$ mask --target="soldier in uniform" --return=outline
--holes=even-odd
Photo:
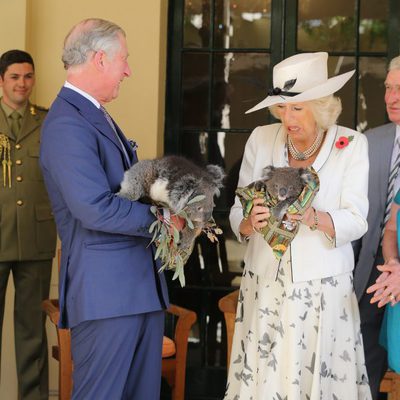
[[[54,256],[56,243],[56,229],[39,164],[40,129],[48,110],[29,103],[29,97],[35,82],[34,65],[32,58],[28,53],[18,50],[9,50],[0,57],[0,86],[4,92],[0,102],[0,331],[0,344],[3,321],[6,289],[10,273],[12,273],[15,288],[14,311],[14,323],[16,358],[19,395],[19,399],[40,400],[48,399],[48,363],[47,342],[45,328],[45,316],[41,309],[42,300],[48,298],[50,284],[52,260]]]

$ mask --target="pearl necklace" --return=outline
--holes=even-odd
[[[310,147],[303,152],[299,151],[295,146],[292,141],[290,136],[288,135],[287,139],[288,141],[288,146],[289,152],[293,159],[303,161],[303,160],[307,160],[309,158],[318,150],[322,143],[324,137],[324,133],[323,130],[319,130],[319,131],[315,140]]]

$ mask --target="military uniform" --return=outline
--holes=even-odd
[[[15,288],[14,316],[17,369],[20,399],[48,399],[48,366],[47,343],[45,331],[45,317],[40,308],[41,301],[49,296],[52,259],[54,257],[56,242],[56,231],[55,224],[39,164],[40,131],[42,123],[48,111],[28,103],[21,121],[18,134],[12,132],[9,116],[9,110],[1,101],[0,114],[0,316],[1,330],[4,313],[5,294],[9,275],[12,271]]]

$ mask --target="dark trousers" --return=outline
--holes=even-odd
[[[361,330],[363,337],[366,364],[370,385],[372,396],[374,400],[380,399],[379,394],[379,390],[380,382],[384,375],[388,367],[386,350],[379,344],[379,335],[385,308],[378,308],[376,304],[370,304],[371,294],[364,293],[359,303],[361,323]],[[375,282],[380,273],[375,267],[374,267],[369,280],[368,287]],[[380,251],[376,259],[375,265],[383,264],[383,259]]]
[[[18,384],[19,400],[48,400],[48,360],[47,341],[45,323],[46,317],[41,308],[41,302],[49,296],[52,260],[44,261],[0,262],[0,344],[2,336],[6,290],[10,272],[12,273],[15,288],[14,309],[14,326],[16,361]]]
[[[74,365],[73,378],[73,400],[160,400],[162,348],[164,325],[164,311],[90,321],[86,321],[71,329],[71,338],[72,356]]]

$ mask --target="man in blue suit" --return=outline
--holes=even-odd
[[[67,80],[50,109],[43,127],[40,160],[62,244],[62,254],[59,286],[60,314],[60,328],[71,327],[72,355],[74,364],[73,381],[73,399],[97,400],[101,399],[114,400],[122,399],[159,400],[164,310],[168,305],[168,296],[163,274],[159,274],[150,242],[149,226],[155,218],[147,205],[116,197],[125,170],[137,160],[135,150],[102,106],[117,97],[120,83],[132,74],[127,61],[128,54],[125,32],[118,26],[102,19],[88,19],[74,26],[65,39],[62,59],[67,73]]]

